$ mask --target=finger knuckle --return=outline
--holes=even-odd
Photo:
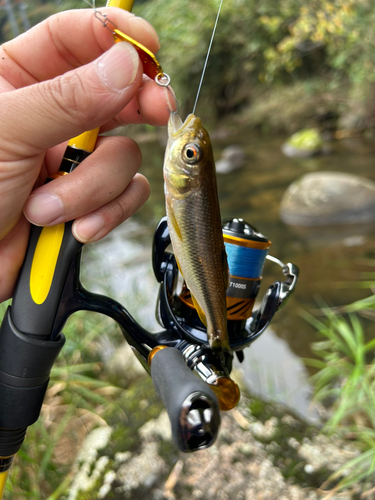
[[[120,196],[120,197],[114,200],[112,206],[112,212],[115,219],[120,223],[124,222],[127,219],[132,215],[132,213],[131,209],[132,203],[128,203],[128,200],[125,198]]]
[[[83,125],[91,118],[92,110],[92,100],[90,96],[90,93],[86,92],[85,85],[82,77],[78,73],[72,72],[47,82],[46,88],[48,96],[52,98],[52,106],[55,108],[72,122],[77,125]]]

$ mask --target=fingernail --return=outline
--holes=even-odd
[[[150,23],[144,19],[136,16],[132,20],[132,22],[137,22],[144,29],[150,34],[151,34],[154,39],[154,40],[157,45],[157,50],[161,49],[160,48],[160,41],[156,31]]]
[[[64,207],[60,198],[51,194],[44,193],[42,194],[36,194],[31,196],[26,203],[24,210],[25,215],[28,220],[34,224],[40,226],[52,223],[64,215]]]
[[[104,219],[98,215],[94,214],[86,217],[80,220],[75,222],[73,225],[72,231],[75,237],[80,241],[85,243],[94,239],[94,238],[104,226]]]
[[[132,45],[126,42],[119,42],[112,47],[97,60],[97,71],[100,78],[105,85],[111,89],[117,91],[121,91],[130,86],[134,81],[136,77],[139,65],[139,57],[137,52]]]

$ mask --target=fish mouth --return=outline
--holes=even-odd
[[[185,121],[184,123],[178,114],[177,113],[177,112],[172,112],[170,115],[168,124],[168,128],[170,135],[176,135],[176,134],[181,132],[187,128],[188,128],[191,123],[196,120],[196,116],[193,114],[189,114]]]

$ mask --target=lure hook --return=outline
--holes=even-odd
[[[170,113],[179,113],[179,105],[177,100],[176,97],[173,92],[169,86],[166,87],[168,91],[172,97],[174,101],[176,106],[176,110],[170,109],[169,110]]]

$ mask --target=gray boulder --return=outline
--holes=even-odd
[[[216,169],[217,173],[228,173],[232,171],[242,167],[245,162],[245,154],[243,150],[240,146],[233,145],[228,147],[223,150],[220,159],[216,163]]]
[[[281,220],[287,224],[303,226],[311,226],[335,224],[347,224],[370,223],[375,221],[375,183],[365,178],[350,174],[335,172],[316,172],[307,174],[289,186],[282,199],[280,209]]]

